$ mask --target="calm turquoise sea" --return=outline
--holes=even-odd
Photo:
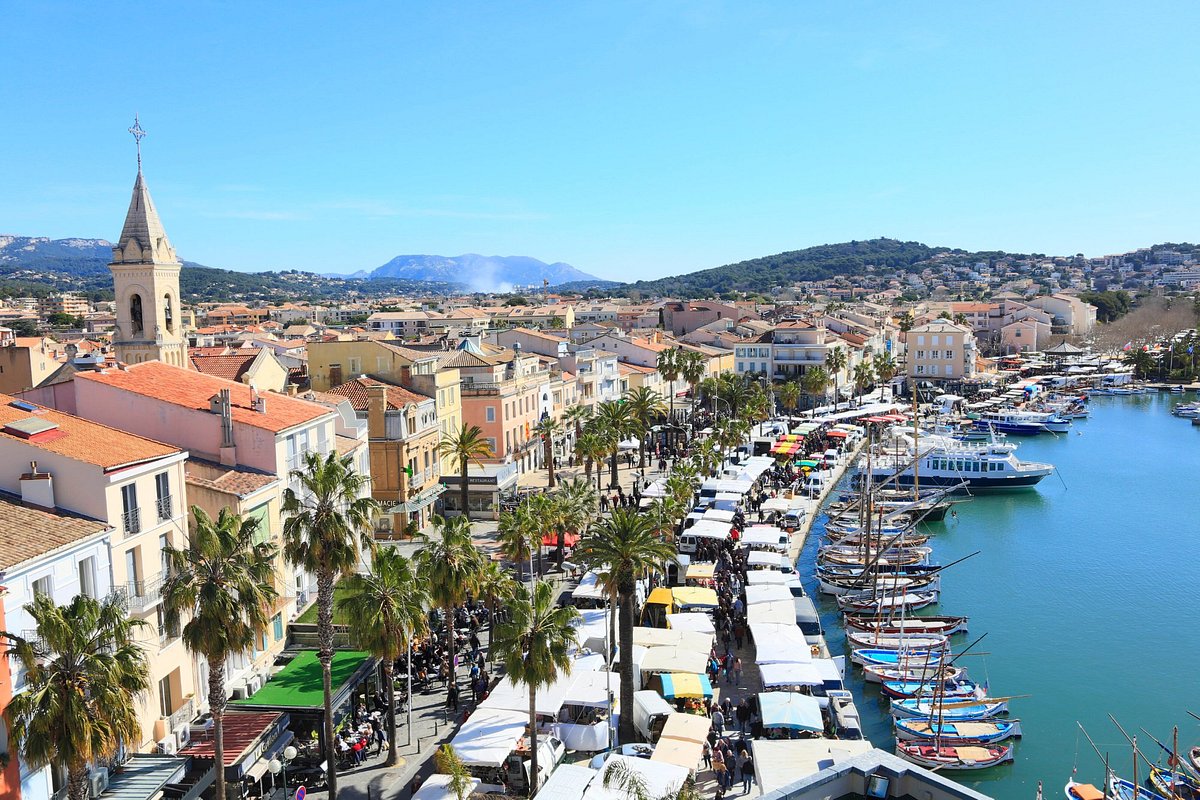
[[[932,526],[937,562],[945,564],[979,549],[982,553],[944,573],[941,613],[970,615],[970,632],[959,648],[986,631],[988,637],[975,648],[989,655],[962,659],[975,680],[988,680],[993,695],[1032,695],[1012,703],[1011,717],[1021,719],[1024,736],[1017,744],[1015,765],[950,776],[1000,800],[1033,800],[1040,779],[1047,798],[1061,798],[1062,787],[1077,762],[1080,780],[1100,784],[1104,766],[1078,732],[1077,719],[1128,778],[1130,747],[1106,716],[1111,712],[1151,758],[1160,752],[1139,726],[1169,744],[1173,724],[1180,726],[1180,749],[1200,743],[1200,725],[1184,709],[1200,712],[1200,428],[1168,414],[1171,407],[1194,396],[1151,395],[1093,398],[1089,420],[1076,421],[1070,435],[1018,438],[1020,459],[1053,463],[1059,470],[1032,491],[979,497],[957,506],[958,516]],[[879,747],[893,751],[886,701],[874,687],[865,687],[856,668],[851,676],[868,737]],[[832,651],[845,652],[844,639],[833,602],[819,602]],[[799,561],[810,592],[817,593],[810,571],[820,536],[810,536]]]

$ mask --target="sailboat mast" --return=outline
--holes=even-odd
[[[914,501],[918,500],[920,496],[919,491],[919,462],[920,458],[917,392],[915,382],[913,386],[913,402],[912,406],[913,422],[914,448],[914,475],[913,477]]]

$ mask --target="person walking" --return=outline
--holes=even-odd
[[[714,709],[711,715],[711,719],[712,725],[718,736],[722,736],[724,732],[725,715],[719,707]]]
[[[723,791],[725,784],[725,780],[726,766],[721,748],[718,746],[713,748],[712,757],[712,769],[714,773],[718,787],[718,791]]]
[[[733,664],[734,678],[734,686],[741,686],[743,667],[740,657],[735,657]]]
[[[744,748],[741,753],[742,757],[741,767],[742,789],[742,794],[748,794],[750,787],[755,783],[755,767],[753,758]]]

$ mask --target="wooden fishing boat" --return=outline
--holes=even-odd
[[[937,746],[916,742],[898,741],[896,747],[897,755],[913,763],[931,769],[952,771],[985,769],[1005,763],[1014,761],[1012,747],[1003,745],[986,747],[982,746]]]
[[[1104,791],[1091,784],[1077,783],[1069,779],[1064,788],[1064,794],[1068,800],[1105,800]]]
[[[1198,772],[1200,772],[1200,746],[1196,746],[1189,749],[1188,759],[1194,769]]]
[[[893,699],[889,710],[893,717],[931,720],[940,716],[941,720],[954,722],[986,720],[1008,713],[1008,698],[1002,698],[983,700],[970,699],[958,700],[943,697],[936,701],[928,697],[904,699]]]
[[[1200,800],[1200,784],[1195,777],[1182,770],[1173,770],[1151,765],[1149,781],[1152,788],[1169,800]]]
[[[876,648],[859,648],[851,651],[850,660],[855,664],[887,667],[897,669],[920,668],[928,666],[936,668],[941,662],[943,657],[942,653],[934,651],[909,649],[905,650],[891,650]]]
[[[826,536],[831,543],[842,545],[854,545],[860,548],[864,545],[871,549],[888,548],[894,546],[899,537],[898,535],[886,535],[881,536],[873,531],[868,533],[859,531],[847,532],[826,530]],[[907,533],[904,537],[904,546],[921,546],[926,544],[931,536],[925,533]]]
[[[1131,781],[1112,775],[1109,781],[1109,797],[1113,800],[1168,800],[1147,787],[1137,786]]]
[[[933,680],[890,680],[880,683],[880,691],[892,700],[920,697],[930,697],[937,687]],[[949,700],[985,699],[986,693],[972,681],[960,678],[956,680],[946,680],[940,689],[941,695]]]
[[[894,681],[917,681],[935,680],[939,677],[948,682],[964,680],[966,676],[966,668],[954,666],[943,667],[940,672],[936,666],[928,665],[914,665],[901,668],[892,666],[869,664],[863,664],[864,681],[878,683]]]
[[[944,745],[990,745],[1021,736],[1020,720],[1001,720],[954,722],[944,721],[940,723],[931,720],[919,719],[895,719],[895,731],[897,738],[908,741],[932,742],[937,739]]]
[[[879,614],[892,610],[914,611],[938,603],[938,591],[917,591],[909,593],[886,593],[862,592],[837,596],[837,603],[840,610],[848,612],[859,613]]]
[[[916,633],[888,634],[873,632],[847,630],[847,640],[852,648],[872,648],[884,650],[891,650],[914,649],[923,651],[940,649],[948,643],[948,637],[940,634],[924,634]]]
[[[919,578],[937,574],[945,568],[941,565],[924,564],[916,565],[890,565],[882,568],[878,563],[873,563],[868,566],[860,564],[818,564],[816,570],[818,576],[837,578],[866,578],[872,576],[878,576],[890,583],[894,578]]]
[[[847,631],[877,632],[889,635],[895,635],[912,633],[917,634],[939,634],[947,636],[966,632],[967,616],[933,616],[909,617],[904,619],[882,620],[875,617],[846,614],[844,620]]]
[[[939,591],[940,587],[940,576],[936,575],[907,577],[888,575],[879,579],[893,592]],[[838,577],[818,574],[817,576],[820,593],[835,596],[862,592],[867,580],[873,580],[872,576],[866,577]]]
[[[928,547],[890,547],[881,551],[876,547],[870,547],[865,549],[861,546],[835,544],[821,547],[818,551],[817,560],[819,564],[832,564],[857,566],[861,567],[873,562],[878,565],[893,565],[897,566],[926,564],[932,550]]]

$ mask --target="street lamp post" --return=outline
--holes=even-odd
[[[284,798],[287,799],[287,776],[286,772],[288,764],[292,762],[296,757],[298,753],[297,749],[291,745],[287,745],[282,752],[282,759],[278,758],[271,759],[268,763],[268,769],[273,777],[282,773],[282,779]]]

